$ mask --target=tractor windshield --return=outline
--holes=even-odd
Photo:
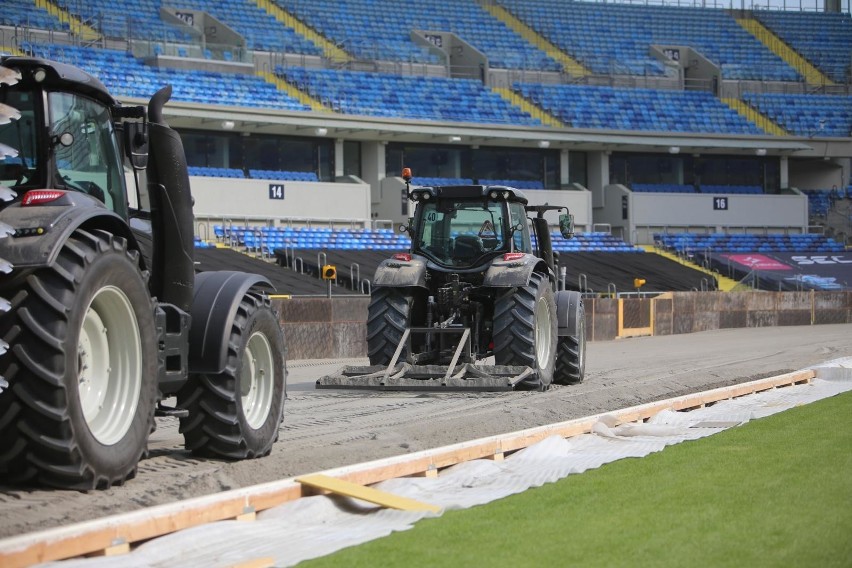
[[[54,146],[57,175],[57,186],[90,194],[100,200],[109,208],[123,216],[127,216],[122,160],[108,108],[95,101],[75,94],[60,92],[51,92],[48,97],[51,139]]]
[[[482,257],[498,251],[509,250],[505,241],[506,225],[506,203],[463,200],[439,200],[422,203],[420,230],[416,238],[418,251],[438,263],[446,266],[469,267],[479,264]]]

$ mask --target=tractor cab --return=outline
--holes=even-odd
[[[531,252],[531,244],[524,206],[528,201],[519,191],[499,186],[463,186],[426,187],[413,189],[410,194],[417,206],[411,225],[412,253],[424,256],[439,266],[456,269],[480,267],[486,268],[492,258],[510,252]]]
[[[128,210],[122,151],[114,122],[114,112],[121,108],[98,80],[81,70],[56,62],[24,57],[5,57],[0,62],[0,70],[5,88],[0,90],[0,184],[4,202],[16,200],[31,190],[52,190],[35,193],[27,201],[37,200],[40,205],[61,200],[67,191],[89,195],[123,218],[127,218]]]

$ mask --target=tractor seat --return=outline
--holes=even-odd
[[[453,253],[453,257],[457,259],[470,260],[474,259],[482,255],[484,251],[482,241],[478,236],[472,235],[460,235],[455,238]]]

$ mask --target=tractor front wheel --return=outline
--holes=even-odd
[[[245,459],[261,457],[269,454],[277,437],[282,420],[285,394],[285,380],[284,341],[277,317],[264,296],[249,292],[242,299],[230,331],[227,366],[221,374],[195,374],[177,394],[178,406],[189,411],[188,417],[180,419],[180,430],[184,435],[186,447],[196,455],[232,459]]]

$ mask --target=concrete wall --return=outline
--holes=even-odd
[[[319,298],[301,298],[274,300],[273,303],[279,313],[287,350],[286,358],[290,360],[305,359],[366,357],[366,319],[369,296],[353,297]]]
[[[658,336],[731,328],[852,323],[852,291],[837,292],[674,292],[657,297],[650,302],[653,313],[653,335]],[[290,360],[366,356],[366,317],[369,297],[299,298],[273,301],[279,311]],[[637,299],[586,298],[587,338],[591,341],[613,340],[619,336],[619,302],[623,302],[622,311],[628,312],[631,302],[649,302]],[[623,335],[629,334],[629,329],[622,329]]]
[[[370,186],[366,184],[346,183],[306,182],[270,180],[215,178],[209,177],[191,177],[192,194],[195,200],[194,210],[196,217],[227,217],[235,221],[245,217],[258,218],[370,219]],[[270,199],[270,184],[284,185],[283,199]]]

